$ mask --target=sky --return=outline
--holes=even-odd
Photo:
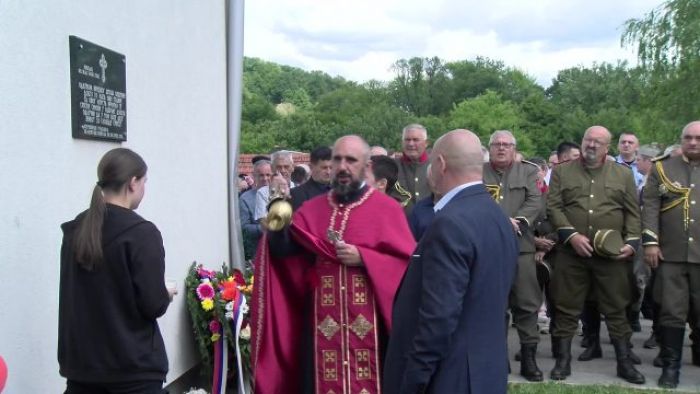
[[[663,0],[549,0],[527,1],[503,0],[371,0],[253,0],[245,2],[244,55],[282,64],[298,67],[308,71],[317,70],[358,82],[374,79],[384,81],[393,80],[392,63],[402,58],[439,56],[444,61],[472,60],[479,56],[503,61],[506,65],[520,69],[536,79],[543,86],[549,86],[559,70],[580,65],[589,67],[595,62],[614,62],[624,60],[636,65],[636,55],[633,48],[621,48],[620,41],[624,22],[631,18],[640,18],[660,4]]]

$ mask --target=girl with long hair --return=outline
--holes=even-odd
[[[129,149],[119,148],[108,151],[102,158],[97,169],[98,179],[93,190],[90,207],[73,220],[62,224],[63,236],[60,273],[58,355],[60,374],[67,379],[66,394],[85,393],[162,393],[168,362],[163,340],[156,319],[165,313],[175,291],[169,292],[164,283],[164,250],[162,237],[157,227],[134,212],[144,197],[147,168],[146,163],[139,155]]]

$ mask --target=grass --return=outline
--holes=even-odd
[[[636,389],[611,385],[573,385],[558,383],[547,382],[534,384],[527,383],[521,384],[509,384],[508,389],[508,394],[656,394],[669,393],[669,391],[660,390]]]

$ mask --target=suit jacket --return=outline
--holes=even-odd
[[[330,190],[330,185],[317,182],[312,178],[305,183],[290,190],[292,207],[295,212],[304,202],[309,200],[318,195],[326,193]]]
[[[392,324],[393,328],[387,352],[383,383],[384,394],[433,393],[506,393],[507,372],[506,332],[503,325],[510,289],[514,278],[518,253],[518,243],[510,222],[482,184],[464,188],[442,209],[438,212],[417,247],[395,299]]]

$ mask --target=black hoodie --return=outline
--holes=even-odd
[[[164,314],[169,304],[169,296],[164,283],[164,251],[162,237],[156,226],[129,209],[107,204],[102,236],[103,242],[104,263],[94,271],[87,271],[74,261],[73,238],[78,224],[84,216],[85,212],[61,226],[64,234],[61,252],[59,307],[58,356],[61,375],[71,380],[82,382],[113,382],[155,380],[164,380],[168,369],[168,362],[162,337],[156,319]]]

